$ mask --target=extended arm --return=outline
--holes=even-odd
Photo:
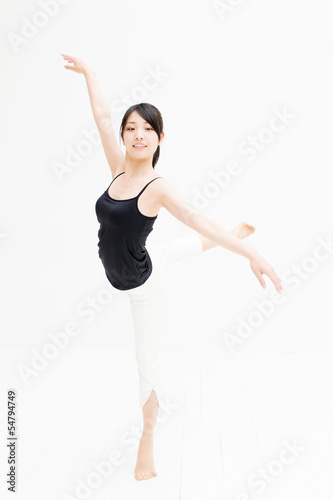
[[[96,124],[100,135],[103,147],[107,160],[112,172],[112,177],[115,177],[122,169],[125,159],[124,155],[118,144],[111,119],[111,114],[109,108],[98,83],[95,71],[85,62],[81,59],[77,57],[61,54],[67,61],[73,63],[73,66],[67,65],[63,66],[67,69],[71,69],[77,73],[81,73],[85,76],[89,97],[94,118]]]
[[[164,179],[160,184],[155,186],[157,196],[161,207],[165,207],[172,215],[180,221],[207,238],[215,242],[219,245],[231,251],[248,258],[252,270],[264,289],[266,285],[262,275],[265,274],[270,278],[278,292],[281,293],[282,288],[281,284],[281,280],[277,275],[274,270],[255,248],[248,245],[225,228],[218,222],[207,217],[194,208],[187,204],[175,188]]]

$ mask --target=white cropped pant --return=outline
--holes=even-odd
[[[201,238],[195,233],[164,242],[158,243],[147,242],[146,248],[151,258],[153,267],[152,273],[144,284],[129,290],[125,290],[130,299],[135,341],[135,350],[139,379],[139,400],[141,408],[149,398],[152,390],[154,389],[159,399],[160,390],[164,391],[160,344],[161,337],[164,331],[164,308],[165,278],[165,268],[170,264],[179,260],[199,256],[203,251]]]

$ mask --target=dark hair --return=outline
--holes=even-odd
[[[123,139],[123,133],[126,122],[129,116],[133,111],[137,111],[139,115],[147,121],[151,126],[157,134],[159,139],[161,134],[163,131],[163,121],[162,116],[160,112],[154,105],[147,103],[139,103],[131,106],[125,113],[122,120],[120,128],[120,135]],[[160,150],[159,144],[153,156],[152,165],[154,169],[159,158]]]

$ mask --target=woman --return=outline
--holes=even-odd
[[[113,179],[109,186],[96,202],[96,213],[100,226],[98,237],[99,254],[109,281],[115,288],[125,291],[130,300],[135,338],[135,349],[139,378],[140,406],[143,412],[143,431],[140,441],[134,475],[137,480],[148,479],[157,475],[154,465],[153,452],[153,434],[159,407],[157,395],[162,387],[162,376],[160,352],[160,341],[163,324],[163,299],[165,287],[165,267],[176,260],[200,256],[202,252],[219,245],[249,259],[250,267],[262,286],[266,286],[262,274],[266,274],[271,279],[280,294],[282,289],[279,277],[257,250],[240,241],[254,231],[254,227],[244,223],[240,224],[231,232],[187,204],[173,186],[161,176],[155,174],[155,166],[159,158],[160,146],[164,138],[162,117],[158,109],[149,103],[134,104],[126,111],[121,124],[121,137],[127,153],[124,157],[115,136],[108,106],[102,95],[94,71],[80,58],[61,54],[71,65],[63,66],[85,76],[93,113]],[[162,206],[167,209],[172,215],[195,231],[193,234],[158,244],[145,243]]]

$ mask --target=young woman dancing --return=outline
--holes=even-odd
[[[165,267],[181,259],[196,258],[205,251],[219,245],[248,259],[250,268],[265,289],[264,273],[270,278],[278,292],[282,290],[281,281],[274,270],[255,248],[245,244],[242,240],[254,231],[254,226],[241,222],[231,233],[217,222],[207,217],[186,203],[174,186],[161,176],[156,174],[155,168],[164,136],[162,116],[157,108],[151,104],[143,103],[132,105],[123,116],[120,133],[126,152],[125,157],[117,142],[109,109],[99,87],[95,72],[81,58],[61,54],[68,63],[65,67],[85,76],[94,118],[97,126],[113,180],[96,202],[96,213],[100,226],[98,233],[99,256],[104,267],[106,276],[112,286],[125,292],[130,300],[135,342],[135,350],[139,379],[139,399],[143,414],[143,431],[139,445],[134,476],[137,480],[148,479],[157,475],[154,464],[153,451],[153,435],[159,408],[158,396],[163,385],[160,346],[163,324],[165,281]],[[184,224],[194,230],[192,234],[157,244],[146,241],[162,207]]]

